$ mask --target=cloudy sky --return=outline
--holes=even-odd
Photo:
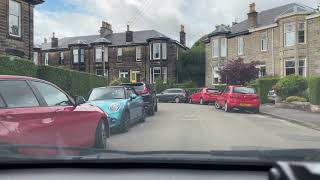
[[[199,38],[213,30],[216,24],[230,24],[234,21],[240,21],[246,18],[248,10],[248,5],[255,1],[253,0],[45,0],[45,3],[37,6],[35,10],[35,40],[37,44],[42,43],[44,38],[51,38],[52,32],[55,32],[58,38],[72,36],[97,34],[102,21],[107,21],[113,25],[114,32],[122,32],[126,30],[126,26],[129,22],[132,31],[138,30],[155,29],[175,39],[179,39],[180,24],[184,24],[187,35],[187,44],[190,46]],[[315,8],[320,2],[320,0],[256,0],[257,11],[259,11],[293,2],[303,4]]]

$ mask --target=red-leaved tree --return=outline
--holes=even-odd
[[[239,58],[239,59],[229,61],[226,66],[220,69],[219,73],[221,77],[221,81],[224,83],[232,85],[243,85],[246,83],[256,79],[259,75],[259,70],[255,67],[257,63],[253,62],[249,63],[244,63],[243,59]]]

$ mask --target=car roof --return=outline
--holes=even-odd
[[[12,79],[27,80],[41,80],[36,78],[26,76],[22,76],[10,75],[0,75],[0,79]]]
[[[169,90],[185,90],[182,88],[169,88],[171,89],[166,89]]]

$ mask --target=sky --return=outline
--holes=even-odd
[[[102,21],[106,21],[113,25],[113,32],[124,32],[128,23],[132,31],[154,29],[174,39],[179,40],[180,25],[184,24],[187,37],[187,45],[192,46],[198,39],[214,30],[216,25],[221,24],[231,24],[235,21],[239,22],[247,18],[250,3],[255,2],[256,6],[258,12],[271,8],[291,3],[298,3],[316,8],[320,0],[240,0],[46,0],[43,4],[36,6],[34,14],[35,30],[35,43],[39,44],[43,42],[45,37],[50,40],[54,31],[57,37],[60,38],[74,36],[89,35],[98,34],[99,29]]]

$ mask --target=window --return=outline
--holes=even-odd
[[[141,61],[141,47],[136,47],[136,61]]]
[[[45,53],[45,65],[48,65],[49,63],[49,54],[47,53]]]
[[[64,64],[64,52],[60,52],[60,59],[59,64],[62,64],[60,65]]]
[[[95,50],[95,62],[99,62],[98,63],[102,62],[102,48],[100,47],[96,47]]]
[[[219,56],[219,48],[218,43],[219,45],[219,41],[220,40],[216,39],[212,41],[212,57],[214,58]]]
[[[9,0],[9,34],[13,36],[16,36],[21,37],[21,4],[13,0]]]
[[[161,79],[161,68],[159,67],[154,67],[153,70],[153,84],[154,82],[155,84],[157,79]]]
[[[167,67],[162,67],[162,72],[163,82],[166,83],[167,83],[168,76],[167,71]]]
[[[226,57],[227,55],[227,39],[226,38],[222,38],[221,41],[220,48],[221,46],[220,51],[220,56],[222,57]]]
[[[84,53],[85,53],[84,49],[80,49],[80,62],[83,63],[84,63]]]
[[[104,60],[103,58],[104,62],[108,62],[109,58],[109,53],[108,49],[109,51],[108,47],[105,47],[103,52]]]
[[[162,43],[162,59],[167,59],[167,43]]]
[[[259,77],[263,77],[266,76],[266,65],[257,65],[256,67],[259,71]]]
[[[301,44],[305,43],[305,24],[303,21],[302,23],[298,23],[298,43],[302,43]]]
[[[38,52],[34,52],[33,54],[34,64],[37,65],[39,64],[38,57],[39,59],[39,53]]]
[[[237,41],[238,47],[238,55],[244,55],[244,41],[243,37],[238,37],[238,43]]]
[[[129,78],[129,72],[126,70],[120,70],[119,73],[119,78]]]
[[[304,59],[300,60],[299,61],[299,75],[302,76],[306,77],[306,60]]]
[[[152,44],[150,44],[149,47],[149,55],[151,61],[152,59]]]
[[[268,43],[267,32],[263,32],[262,34],[261,32],[261,51],[267,51],[268,49]]]
[[[99,76],[108,76],[108,68],[107,70],[106,68],[104,73],[103,68],[100,68],[96,69],[96,75]]]
[[[122,48],[118,48],[117,51],[117,60],[118,62],[122,62],[123,51]]]
[[[74,49],[73,52],[73,63],[75,64],[79,63],[79,49]]]
[[[213,67],[212,70],[212,84],[218,83],[220,80],[220,76],[218,72],[219,72],[219,67]]]
[[[295,23],[288,23],[284,25],[284,36],[285,46],[291,46],[295,45],[296,39],[296,30]]]
[[[160,43],[154,43],[153,46],[153,59],[160,59],[161,45]]]
[[[31,107],[35,107],[39,106],[39,103],[36,98],[34,94],[28,84],[24,81],[0,81],[0,89],[1,95],[3,99],[6,103],[9,108],[14,108]]]
[[[32,83],[37,89],[46,102],[48,106],[67,106],[72,105],[72,104],[66,94],[65,94],[58,89],[48,84],[40,82],[35,82],[33,81]]]
[[[295,60],[285,60],[285,75],[287,76],[293,74],[295,74]]]

